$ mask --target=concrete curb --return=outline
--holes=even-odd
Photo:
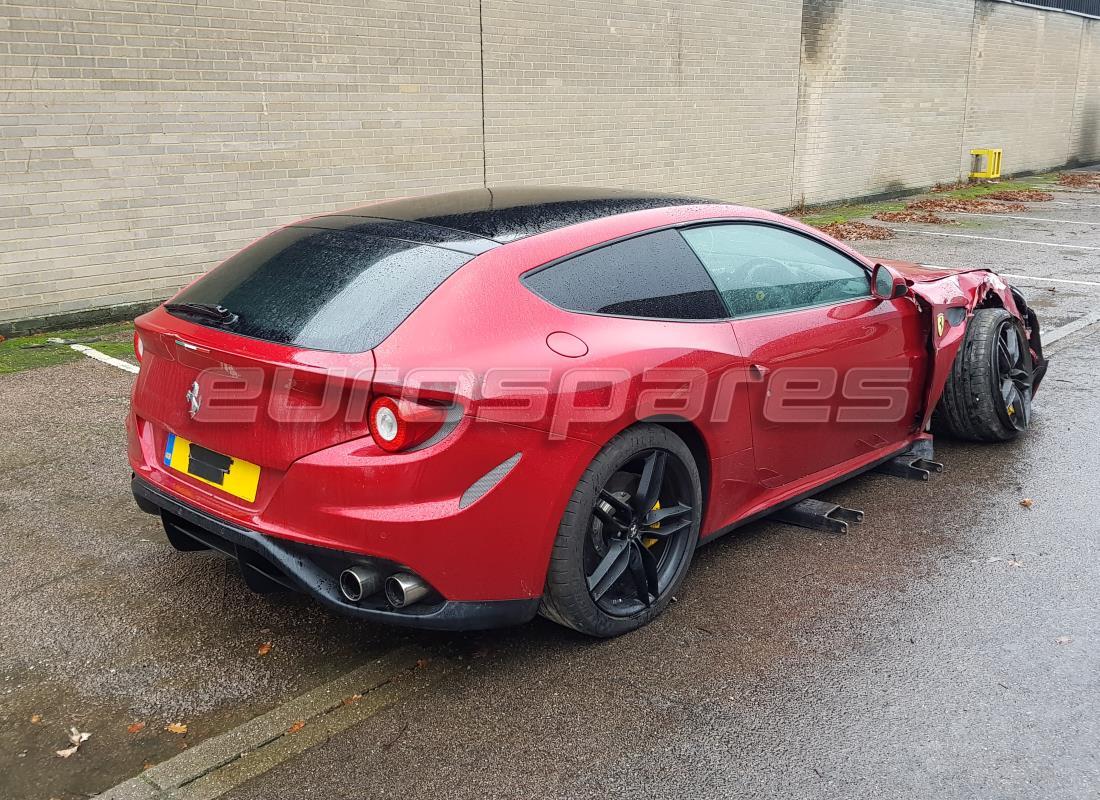
[[[374,661],[286,703],[225,733],[208,739],[154,767],[97,795],[98,800],[153,800],[214,798],[360,721],[374,715],[400,698],[414,679],[414,671],[429,681],[443,672],[442,668],[431,666],[423,653],[412,648],[399,648]],[[300,721],[306,724],[291,734],[290,728]],[[356,694],[362,697],[352,702],[345,702]],[[417,669],[426,664],[430,669]]]

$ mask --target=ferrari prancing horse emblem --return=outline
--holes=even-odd
[[[200,409],[201,399],[198,381],[196,380],[191,386],[185,396],[188,403],[188,408],[189,414],[193,419]]]
[[[936,326],[937,336],[942,337],[944,333],[946,325],[946,319],[944,313],[938,313],[936,320]]]

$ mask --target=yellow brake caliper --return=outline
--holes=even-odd
[[[642,543],[647,549],[652,547],[658,540],[656,537],[643,537]],[[652,510],[656,511],[661,508],[659,499],[655,504]],[[651,529],[660,529],[660,523],[658,522],[650,526]]]

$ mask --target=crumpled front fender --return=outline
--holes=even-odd
[[[953,363],[964,338],[967,326],[975,311],[984,307],[1002,307],[1021,321],[1029,340],[1035,369],[1034,392],[1046,369],[1047,360],[1043,357],[1037,317],[1020,295],[999,276],[987,270],[958,271],[945,274],[946,270],[937,273],[913,265],[885,262],[906,276],[912,297],[927,317],[930,340],[929,348],[932,361],[928,376],[921,430],[927,429],[933,412],[942,394]]]

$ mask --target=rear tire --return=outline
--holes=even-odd
[[[936,411],[935,422],[937,428],[960,439],[984,442],[1002,442],[1014,439],[1029,426],[1031,414],[1031,387],[1032,359],[1027,340],[1019,320],[1002,308],[978,309],[972,317],[954,361]]]
[[[618,435],[605,446],[586,469],[566,507],[550,559],[545,590],[539,613],[548,619],[594,637],[614,637],[643,626],[663,612],[682,583],[690,565],[698,539],[703,509],[698,468],[687,444],[666,428],[653,424],[639,424]],[[646,524],[646,515],[661,515],[660,522]],[[647,469],[661,477],[646,483]]]

